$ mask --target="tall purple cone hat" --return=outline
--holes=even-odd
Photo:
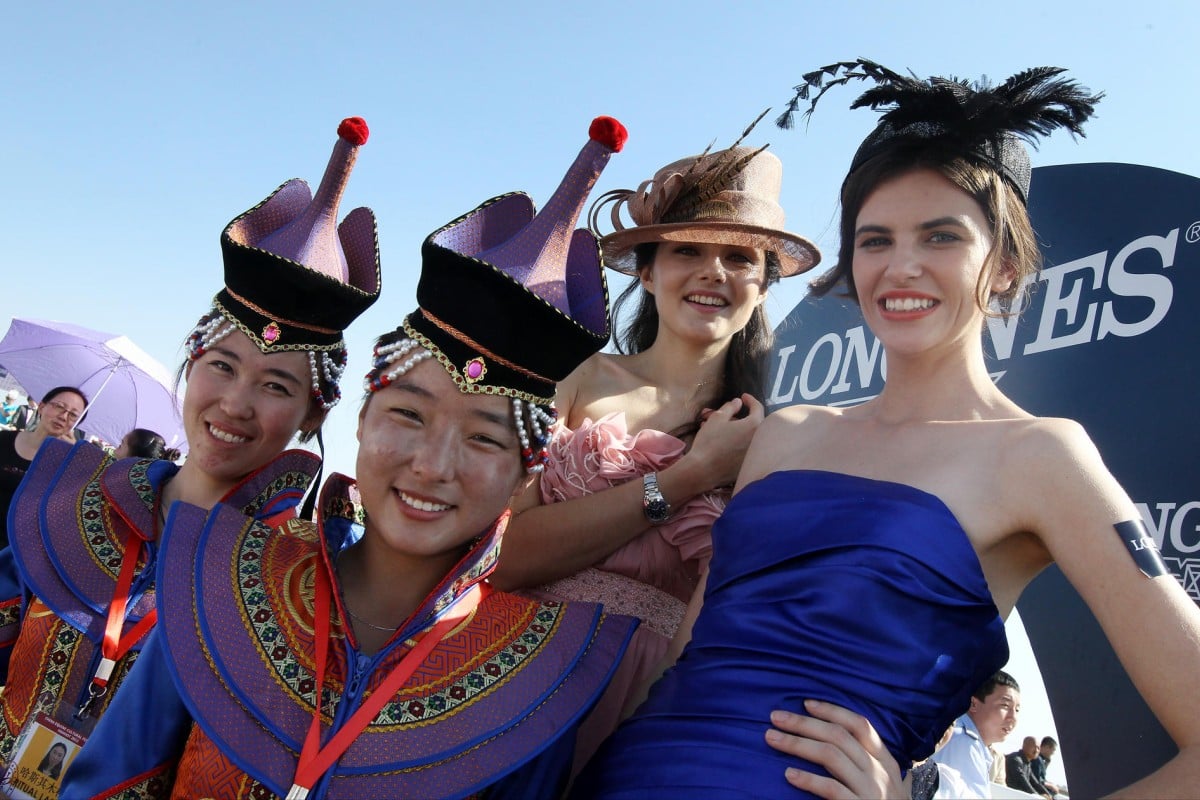
[[[592,121],[588,140],[545,208],[537,214],[530,196],[517,192],[496,197],[431,234],[422,245],[422,268],[417,293],[418,307],[394,334],[382,338],[366,381],[368,391],[379,391],[423,359],[436,358],[462,392],[501,395],[513,398],[526,468],[533,472],[541,467],[553,413],[550,407],[557,383],[603,346],[610,336],[607,288],[599,246],[592,232],[574,228],[590,192],[611,155],[621,149],[628,135],[622,125],[612,117],[599,117]]]
[[[360,148],[370,135],[365,121],[358,117],[345,118],[338,128],[338,139],[315,196],[305,181],[296,178],[286,182],[260,203],[231,221],[221,235],[225,285],[215,298],[213,311],[202,320],[188,340],[189,357],[194,359],[234,329],[242,330],[263,352],[308,351],[315,395],[327,410],[341,397],[338,385],[347,358],[342,334],[347,326],[378,299],[381,287],[378,239],[374,214],[369,208],[354,208],[339,226],[338,207]]]

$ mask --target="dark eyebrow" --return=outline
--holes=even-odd
[[[209,348],[211,352],[217,353],[228,359],[240,362],[241,360],[239,355],[235,352],[227,348],[218,345],[213,347]]]
[[[920,225],[920,229],[927,230],[948,225],[966,229],[967,225],[958,217],[947,216],[925,222]]]
[[[301,380],[291,373],[281,369],[275,368],[268,368],[264,371],[270,375],[283,379],[297,386],[301,386]]]
[[[506,415],[497,414],[489,411],[478,410],[472,413],[481,418],[500,427],[509,428],[511,422],[510,418]]]
[[[412,383],[406,382],[396,382],[391,384],[393,388],[416,395],[420,397],[432,400],[436,399],[434,393],[422,387]]]
[[[264,369],[267,374],[287,381],[296,386],[300,386],[302,383],[301,379],[286,370],[274,367],[268,367]],[[229,349],[218,346],[211,348],[210,351],[221,355],[226,359],[240,364],[243,361],[237,353]]]
[[[966,229],[967,225],[959,218],[951,216],[947,216],[923,222],[919,225],[919,229],[926,230],[947,226],[951,226]],[[879,225],[869,224],[858,227],[855,232],[856,237],[865,233],[887,234],[891,234],[891,229],[885,226]]]
[[[506,414],[497,413],[480,409],[470,412],[475,416],[487,422],[503,428],[511,428],[511,418]],[[436,394],[421,386],[406,382],[395,382],[391,387],[431,401],[438,400]]]

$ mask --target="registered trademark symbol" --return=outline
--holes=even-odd
[[[1188,243],[1195,243],[1200,240],[1200,220],[1190,225],[1185,234],[1185,238]]]

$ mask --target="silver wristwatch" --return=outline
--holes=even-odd
[[[653,525],[660,525],[669,519],[671,512],[670,506],[663,495],[659,487],[656,473],[648,473],[643,476],[643,512],[647,520]]]

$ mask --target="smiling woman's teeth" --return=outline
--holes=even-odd
[[[908,297],[904,298],[886,298],[884,301],[884,308],[888,311],[906,311],[923,310],[931,308],[935,305],[935,301],[928,298],[921,298]]]
[[[722,298],[709,296],[697,296],[693,295],[686,298],[689,302],[693,302],[706,305],[719,306],[727,305],[726,301]]]
[[[209,428],[210,433],[216,438],[227,443],[234,444],[243,443],[247,441],[247,437],[238,436],[221,430],[215,427],[210,425]]]
[[[418,510],[430,512],[435,511],[442,511],[450,509],[451,505],[428,502],[411,497],[403,492],[399,492],[400,497],[404,503]]]

